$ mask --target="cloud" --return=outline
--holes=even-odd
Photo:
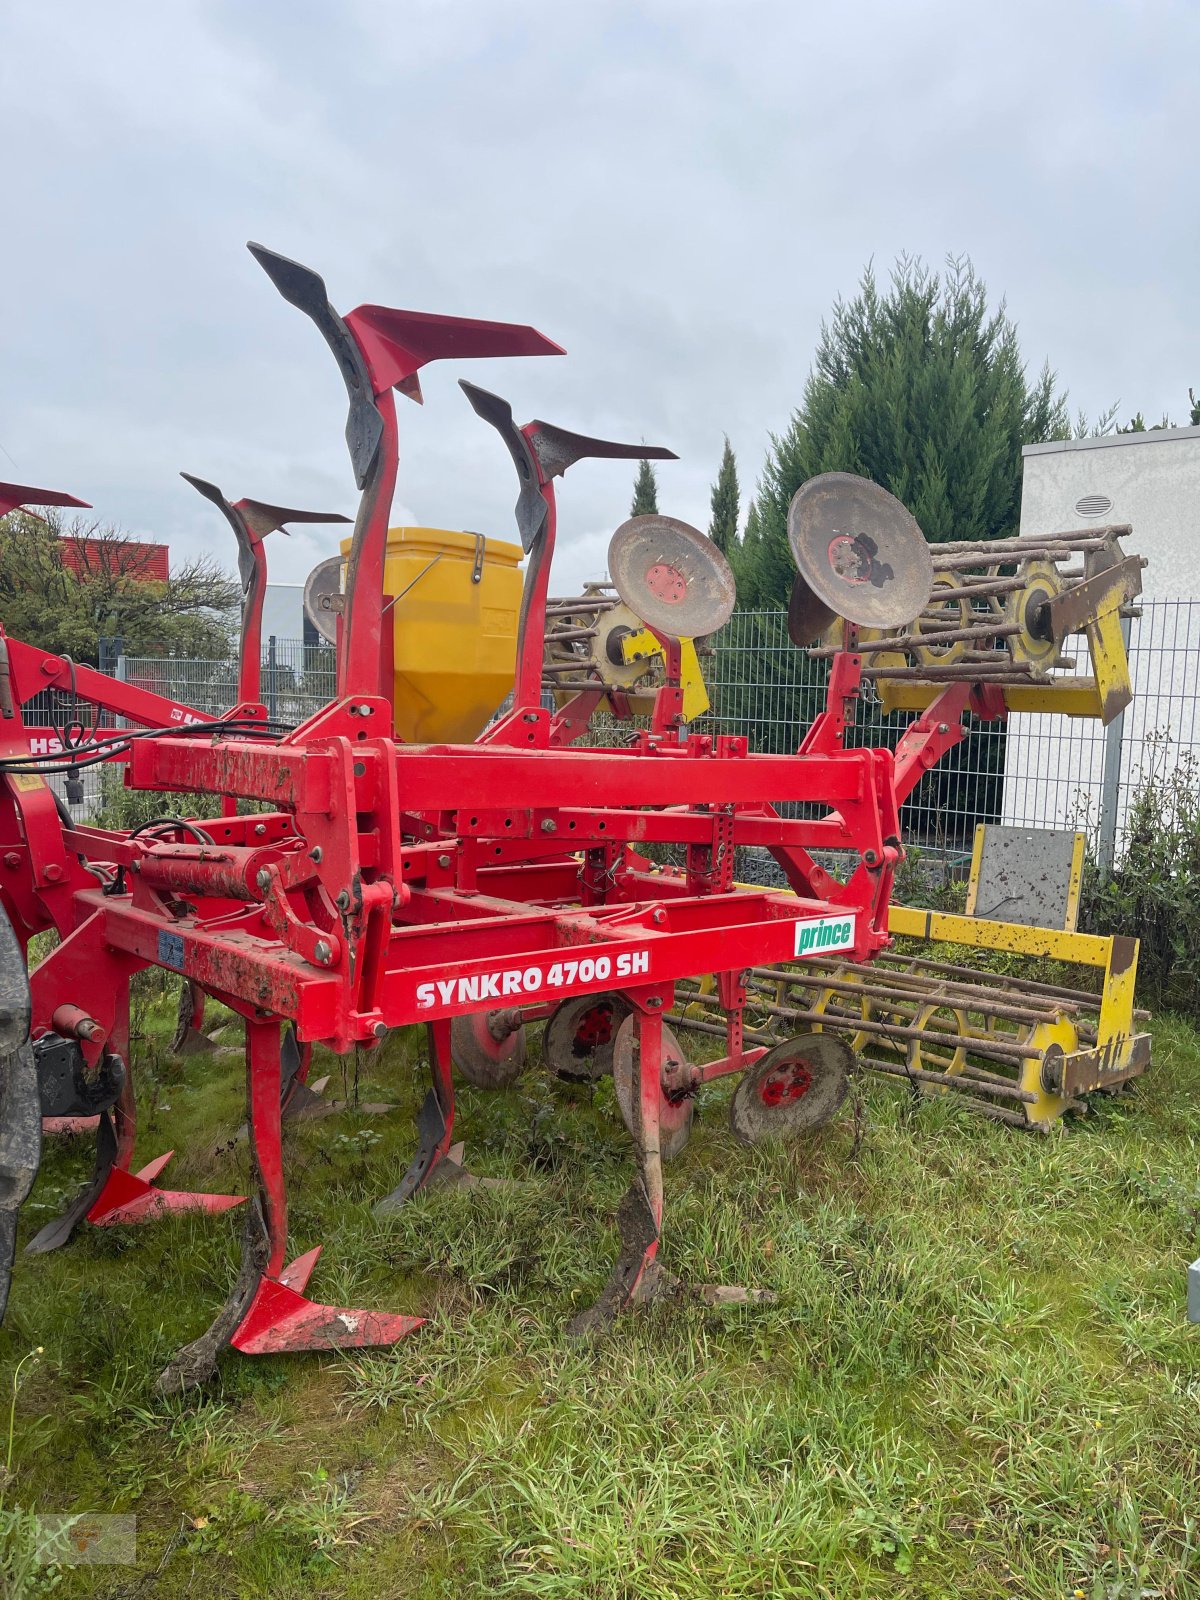
[[[568,347],[569,359],[458,364],[428,370],[425,411],[402,403],[402,509],[421,521],[511,536],[512,468],[499,443],[471,413],[455,387],[461,374],[509,396],[520,419],[537,416],[595,434],[667,444],[683,458],[660,469],[662,508],[704,527],[723,434],[731,435],[747,490],[801,391],[823,315],[871,258],[967,251],[1019,322],[1030,363],[1049,358],[1079,406],[1175,415],[1200,370],[1193,292],[1198,239],[1190,160],[1200,12],[1185,3],[1018,5],[987,11],[940,3],[798,7],[793,0],[652,0],[564,6],[486,0],[228,4],[9,0],[0,28],[7,153],[0,386],[0,460],[13,476],[84,494],[105,518],[169,541],[181,557],[226,545],[215,515],[176,476],[184,467],[238,494],[353,512],[340,381],[319,336],[277,296],[242,246],[251,236],[317,267],[340,308],[366,301],[531,322]],[[580,463],[562,486],[557,589],[600,571],[608,533],[627,515],[633,473],[626,464]],[[272,542],[272,575],[298,582],[334,535]]]

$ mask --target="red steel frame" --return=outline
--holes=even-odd
[[[741,737],[687,735],[680,723],[677,641],[665,639],[668,681],[651,728],[630,748],[571,749],[595,701],[589,693],[555,714],[541,706],[541,658],[547,585],[556,532],[555,476],[596,444],[536,422],[520,430],[476,404],[503,432],[523,483],[517,518],[530,553],[512,711],[473,746],[407,745],[395,738],[385,682],[383,564],[398,452],[393,388],[414,396],[420,365],[447,356],[558,353],[534,329],[364,307],[339,318],[315,274],[252,247],[284,296],[311,315],[338,357],[352,402],[348,438],[362,497],[351,548],[335,701],[280,741],[241,732],[142,739],[130,747],[126,782],[135,789],[207,792],[268,804],[269,812],[204,821],[211,844],[168,830],[137,837],[63,823],[42,779],[6,773],[0,791],[0,897],[22,936],[53,925],[63,941],[32,973],[33,1035],[48,1029],[66,1001],[77,1005],[110,1049],[127,1055],[130,977],[151,964],[175,971],[246,1018],[247,1091],[257,1187],[237,1286],[209,1334],[182,1357],[171,1382],[200,1376],[224,1341],[248,1351],[389,1343],[420,1320],[315,1305],[302,1294],[317,1252],[286,1265],[287,1214],[280,1134],[280,1022],[292,1022],[303,1046],[375,1046],[396,1026],[428,1025],[433,1084],[419,1118],[419,1150],[392,1201],[404,1200],[425,1182],[452,1145],[455,1108],[448,1039],[452,1017],[619,989],[634,1011],[640,1051],[638,1171],[622,1209],[622,1254],[600,1307],[611,1311],[628,1300],[657,1251],[664,1203],[660,1154],[662,1017],[680,977],[716,972],[727,1019],[727,1052],[695,1077],[740,1071],[763,1053],[742,1046],[745,969],[803,955],[818,936],[861,961],[886,944],[888,898],[901,849],[897,808],[946,728],[899,751],[843,748],[842,734],[858,684],[858,657],[835,660],[828,708],[795,755],[755,755]],[[149,725],[195,714],[76,667],[78,693]],[[738,844],[770,848],[794,893],[734,887],[733,859]],[[135,1124],[131,1091],[118,1111],[97,1193],[118,1181],[128,1193]],[[59,676],[54,658],[8,640],[17,702]],[[859,864],[844,885],[815,864],[813,850],[852,851]],[[666,841],[686,847],[686,869],[658,870],[637,848]],[[5,727],[6,751],[27,750],[18,708]],[[790,818],[779,805],[819,802],[823,816]],[[231,1204],[229,1197],[181,1197],[180,1202]],[[110,882],[102,886],[88,866],[103,863]]]

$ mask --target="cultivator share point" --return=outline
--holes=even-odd
[[[439,1173],[465,1177],[455,1136],[454,1068],[472,1085],[502,1089],[523,1070],[528,1025],[544,1021],[543,1060],[561,1078],[589,1081],[611,1072],[636,1167],[620,1211],[621,1251],[608,1285],[575,1328],[594,1328],[657,1282],[665,1163],[687,1143],[701,1084],[738,1073],[732,1128],[747,1143],[791,1137],[827,1123],[844,1100],[857,1049],[920,1049],[901,1069],[915,1082],[958,1075],[1003,1109],[1030,1103],[1025,1077],[1007,1070],[1036,1051],[1060,1101],[1130,1070],[1131,1005],[988,981],[892,953],[892,875],[903,856],[898,808],[924,772],[963,735],[966,711],[997,719],[1031,693],[1068,696],[1067,711],[1108,716],[1127,690],[1118,612],[1136,592],[1137,561],[1121,558],[1114,529],[1034,543],[940,546],[937,572],[917,523],[884,489],[841,473],[812,480],[796,494],[788,529],[798,568],[790,628],[798,645],[827,635],[829,702],[794,755],[755,754],[745,738],[690,726],[707,705],[694,640],[718,632],[735,606],[733,574],[711,541],[675,518],[635,517],[612,536],[609,582],[551,600],[557,480],[584,459],[667,459],[670,451],[595,439],[537,420],[518,427],[505,400],[463,381],[468,403],[498,433],[518,472],[517,547],[476,536],[388,527],[399,458],[395,392],[420,400],[419,369],[432,360],[562,354],[532,327],[367,306],[339,315],[317,273],[252,244],[255,260],[329,343],[348,392],[347,444],[361,497],[352,536],[306,587],[313,620],[336,647],[336,696],[297,729],[268,720],[258,678],[266,535],[288,523],[341,520],[241,499],[189,477],[234,529],[244,590],[239,704],[215,719],[10,639],[0,653],[0,980],[6,996],[0,1024],[0,1205],[10,1263],[17,1210],[36,1172],[39,1116],[98,1116],[96,1171],[85,1194],[32,1242],[35,1252],[65,1243],[76,1226],[237,1205],[240,1197],[159,1190],[161,1159],[133,1172],[137,1113],[128,1051],[130,979],[154,965],[185,981],[181,1043],[212,995],[243,1017],[254,1192],[246,1209],[239,1276],[213,1324],[162,1375],[167,1388],[203,1379],[226,1344],[248,1353],[390,1344],[420,1326],[420,1318],[320,1304],[305,1295],[321,1247],[290,1260],[281,1117],[304,1085],[313,1046],[376,1049],[394,1027],[426,1025],[432,1083],[418,1116],[416,1154],[378,1212],[394,1211]],[[74,823],[46,779],[105,759],[122,761],[130,788],[225,796],[219,817],[163,818],[127,832]],[[895,750],[845,746],[856,703],[868,682],[921,712]],[[39,747],[21,709],[47,686],[72,691],[122,724],[63,727]],[[474,608],[469,629],[414,659],[408,646],[456,583]],[[734,860],[742,846],[769,850],[788,888],[740,885]],[[1095,676],[1060,679],[1062,639],[1085,631]],[[619,744],[578,746],[597,711],[631,724]],[[716,1060],[691,1060],[675,1029],[718,1040]],[[499,658],[512,688],[511,708],[488,725]],[[50,928],[60,942],[25,978],[29,939]],[[78,501],[3,485],[0,506]]]

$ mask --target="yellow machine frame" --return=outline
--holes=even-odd
[[[1055,1068],[1054,1092],[1067,1098],[1094,1090],[1110,1088],[1143,1072],[1150,1060],[1150,1034],[1136,1031],[1134,1000],[1139,940],[1125,936],[1108,936],[1026,926],[956,914],[922,910],[893,904],[889,912],[889,933],[934,942],[1003,951],[1100,969],[1103,975],[1096,1047],[1066,1051]]]

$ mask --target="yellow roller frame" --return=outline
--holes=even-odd
[[[1059,1045],[1063,1055],[1054,1058],[1052,1081],[1041,1083],[1050,1099],[1068,1101],[1079,1094],[1112,1087],[1145,1071],[1150,1059],[1150,1035],[1136,1030],[1133,1001],[1140,941],[1126,936],[1106,936],[1042,928],[892,905],[889,909],[889,933],[928,941],[1003,951],[1100,969],[1103,977],[1096,1046],[1067,1048],[1072,1039],[1051,1037],[1045,1043]]]

